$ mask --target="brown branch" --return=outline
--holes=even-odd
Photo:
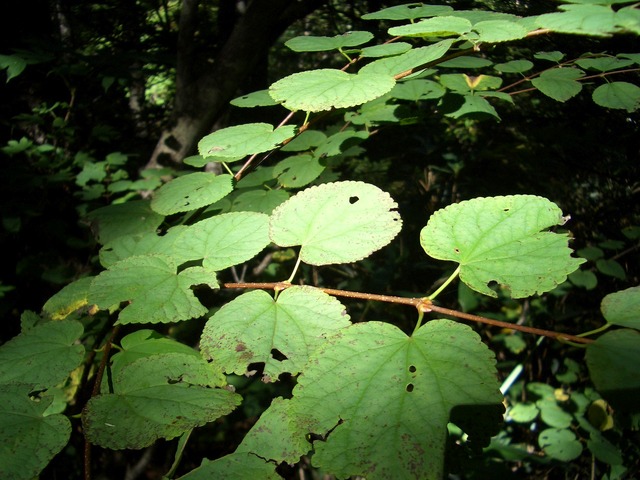
[[[426,298],[412,297],[401,297],[357,292],[317,287],[312,287],[331,295],[364,300],[409,305],[423,312],[436,312],[462,319],[493,326],[551,338],[561,341],[568,341],[583,344],[591,344],[594,340],[573,335],[504,322],[437,306]],[[286,282],[280,282],[270,283],[262,282],[260,283],[225,283],[223,287],[233,289],[271,289],[277,291],[284,290],[294,285]]]

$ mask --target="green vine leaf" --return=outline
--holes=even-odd
[[[181,225],[170,228],[163,236],[158,235],[154,232],[150,232],[145,234],[121,236],[108,243],[100,250],[99,255],[100,261],[103,267],[107,268],[120,261],[129,257],[152,254],[160,254],[168,252],[175,252],[174,244],[181,234],[187,227]]]
[[[562,5],[559,8],[565,11],[540,15],[536,22],[539,27],[549,29],[555,32],[588,35],[601,36],[605,36],[615,32],[618,28],[616,24],[615,11],[608,5],[573,4],[575,5]]]
[[[157,190],[151,203],[151,207],[154,211],[163,215],[171,215],[177,213],[190,211],[207,206],[223,198],[233,190],[233,176],[228,174],[218,175],[206,172],[194,172],[174,179]]]
[[[273,106],[277,104],[272,98],[269,94],[267,89],[247,94],[232,100],[230,102],[231,105],[242,108],[251,108],[261,106]]]
[[[556,68],[550,70],[544,71],[538,78],[534,78],[531,82],[539,91],[557,101],[564,102],[576,95],[582,90],[582,84],[577,80],[584,76],[584,72],[576,68]]]
[[[634,287],[610,294],[604,297],[601,304],[601,310],[608,323],[624,327],[633,328],[640,330],[640,287]]]
[[[54,400],[54,396],[46,394],[36,398],[30,395],[32,389],[30,385],[18,384],[14,385],[2,385],[0,392],[0,404],[2,408],[0,415],[0,478],[16,480],[30,480],[36,477],[47,465],[68,443],[71,432],[71,424],[66,416],[59,414],[47,415],[47,410]]]
[[[84,277],[67,285],[47,300],[42,309],[44,313],[48,314],[52,320],[63,320],[75,311],[88,304],[87,299],[92,277]]]
[[[330,338],[313,356],[294,390],[291,410],[308,432],[325,437],[325,441],[314,442],[313,464],[342,478],[365,474],[368,480],[400,478],[442,479],[448,424],[456,407],[464,406],[465,413],[454,420],[479,446],[488,444],[491,436],[498,431],[504,410],[495,373],[495,360],[493,354],[469,327],[449,320],[432,320],[410,337],[394,326],[380,321],[355,324]]]
[[[309,154],[303,154],[286,158],[278,163],[275,167],[273,172],[280,185],[287,188],[299,188],[307,185],[319,177],[326,167],[320,163],[319,159]]]
[[[352,31],[331,37],[323,36],[301,36],[295,37],[285,42],[285,46],[296,52],[316,52],[342,49],[344,47],[354,47],[368,42],[375,36],[371,33],[366,31]]]
[[[382,58],[364,66],[360,71],[361,74],[375,75],[390,75],[392,76],[401,74],[415,68],[425,65],[438,59],[445,55],[454,42],[454,39],[446,39],[425,47],[414,48],[403,54],[391,57]]]
[[[366,47],[361,50],[360,56],[364,58],[377,58],[398,55],[404,53],[408,51],[412,48],[411,44],[404,42],[396,42],[392,43],[384,44],[370,47]]]
[[[521,298],[549,291],[565,281],[568,274],[577,269],[586,260],[571,257],[567,234],[558,234],[541,230],[565,223],[561,210],[553,203],[544,198],[528,195],[517,195],[500,197],[479,198],[451,205],[434,213],[425,227],[421,230],[420,242],[427,254],[437,259],[454,261],[460,264],[460,279],[475,291],[494,297],[498,295],[489,286],[495,282],[508,288],[513,298]]]
[[[218,161],[231,162],[242,159],[246,156],[275,149],[281,143],[295,135],[295,127],[288,125],[274,129],[272,125],[264,123],[249,123],[220,129],[202,138],[198,144],[198,151],[202,157],[211,161]]]
[[[480,42],[495,43],[518,40],[526,37],[528,30],[522,25],[514,21],[500,20],[489,20],[479,22],[473,25],[473,30],[478,33]]]
[[[172,439],[195,427],[203,425],[231,412],[242,401],[240,396],[225,389],[225,378],[216,367],[200,358],[177,353],[171,353],[141,358],[127,365],[114,375],[113,384],[114,393],[95,396],[88,403],[82,415],[83,427],[88,440],[92,443],[109,449],[144,448],[160,438]]]
[[[253,190],[242,192],[234,199],[231,209],[234,211],[246,211],[271,214],[274,209],[285,201],[290,197],[289,193],[283,189],[275,190]]]
[[[388,30],[389,35],[394,36],[421,37],[435,37],[458,36],[471,30],[472,26],[471,22],[463,18],[446,16],[431,18],[414,23],[396,27],[393,27]]]
[[[251,453],[243,452],[235,452],[212,461],[204,459],[201,465],[183,476],[179,477],[179,480],[198,480],[225,479],[239,479],[282,480],[282,476],[275,472],[276,466]]]
[[[197,285],[207,285],[211,288],[219,288],[214,272],[201,267],[190,267],[176,274],[177,266],[174,258],[158,254],[130,257],[115,264],[93,279],[89,296],[89,303],[95,304],[102,309],[108,309],[118,305],[122,302],[130,302],[120,313],[117,323],[121,324],[134,323],[166,323],[186,320],[204,315],[208,310],[197,300],[190,286]]]
[[[203,259],[202,266],[209,271],[219,271],[231,266],[244,262],[252,258],[262,251],[269,243],[269,218],[266,214],[253,212],[233,212],[212,217],[198,222],[193,225],[181,230],[180,234],[174,244],[174,257],[179,258],[181,262]]]
[[[0,347],[0,386],[12,383],[28,383],[39,389],[51,388],[61,383],[69,376],[70,372],[80,365],[84,357],[85,350],[83,346],[77,342],[83,332],[82,324],[76,321],[66,320],[43,323],[36,326],[10,340]]]
[[[640,88],[636,85],[626,82],[612,82],[601,85],[594,90],[592,96],[594,102],[603,107],[617,109],[623,109],[632,112],[640,108]]]
[[[311,287],[291,287],[280,293],[276,302],[266,291],[255,291],[246,293],[225,305],[211,317],[204,328],[200,344],[203,354],[221,367],[227,373],[246,374],[249,364],[259,362],[265,363],[263,382],[276,381],[281,373],[298,374],[307,362],[310,355],[330,334],[351,324],[343,305],[333,297]]]
[[[583,449],[582,445],[577,439],[573,432],[566,428],[550,428],[541,432],[538,438],[538,442],[540,446],[548,456],[557,460],[564,462],[569,462],[575,459],[581,455]]]
[[[294,74],[286,77],[272,84],[269,91],[274,100],[291,110],[300,110],[308,112],[316,112],[339,108],[354,107],[379,97],[390,91],[395,84],[394,77],[387,75],[374,75],[363,73],[351,74],[335,69],[319,69]]]
[[[398,83],[394,88],[391,93],[392,96],[397,99],[413,101],[437,99],[445,95],[446,91],[444,87],[438,83],[431,80],[416,79]]]
[[[272,214],[270,228],[270,238],[276,244],[284,247],[301,245],[300,256],[302,261],[314,265],[322,265],[353,262],[362,259],[391,242],[400,231],[402,223],[397,210],[397,205],[387,193],[372,185],[361,182],[346,181],[319,185],[300,192],[278,207]]]
[[[453,7],[440,5],[426,5],[418,3],[413,3],[386,8],[375,12],[365,14],[360,17],[364,20],[414,20],[420,18],[443,15],[453,11]]]

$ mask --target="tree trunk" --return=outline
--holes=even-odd
[[[252,0],[243,14],[239,16],[235,25],[209,68],[201,69],[206,61],[196,57],[193,48],[198,16],[198,0],[183,0],[179,29],[176,89],[176,95],[171,125],[162,134],[146,167],[158,167],[164,164],[177,164],[194,152],[198,141],[211,130],[218,119],[224,113],[229,101],[238,95],[238,88],[263,61],[270,47],[290,24],[312,12],[328,0]]]

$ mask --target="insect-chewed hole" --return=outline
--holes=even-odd
[[[414,385],[410,383],[406,386],[406,391],[410,393],[414,390]]]
[[[351,204],[355,204],[358,200],[359,202],[359,197],[355,196],[353,196],[349,198],[349,203]]]
[[[283,361],[288,359],[289,358],[277,349],[276,350],[275,348],[270,351],[271,355],[274,359],[279,361]]]
[[[410,365],[409,368],[409,372],[413,373],[416,372],[416,367],[414,365]]]

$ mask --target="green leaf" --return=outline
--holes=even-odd
[[[306,151],[318,146],[325,142],[328,136],[324,132],[315,130],[306,130],[282,147],[281,150],[286,152],[291,151],[291,152]]]
[[[438,67],[443,68],[466,69],[476,69],[491,66],[493,62],[485,58],[470,56],[465,55],[453,58],[449,60],[444,61],[438,64]]]
[[[204,259],[202,265],[207,271],[219,271],[231,266],[242,263],[252,258],[262,251],[269,243],[268,227],[269,223],[269,217],[263,213],[247,212],[234,212],[215,216],[201,221],[189,227],[182,230],[174,245],[175,256],[183,261]]]
[[[576,438],[575,434],[568,429],[550,428],[541,432],[538,438],[538,443],[545,453],[552,458],[565,462],[569,462],[577,458],[581,455],[583,449],[581,444]]]
[[[536,22],[539,27],[549,29],[556,32],[600,36],[606,36],[618,30],[616,26],[615,12],[608,6],[602,5],[564,5],[560,8],[565,11],[540,15]]]
[[[607,332],[600,337],[593,343],[587,346],[586,360],[591,378],[599,393],[613,405],[621,410],[635,413],[639,413],[638,399],[640,395],[640,371],[638,367],[640,363],[640,331],[628,329],[620,329]]]
[[[272,125],[264,123],[249,123],[220,129],[202,138],[198,144],[198,151],[203,158],[218,161],[230,162],[242,159],[247,155],[265,152],[273,149],[286,140],[294,136],[295,132],[295,126],[286,125],[275,129]]]
[[[593,290],[597,285],[598,281],[596,275],[592,271],[586,270],[576,270],[568,276],[569,281],[575,285],[579,287],[583,287],[587,290]]]
[[[536,406],[540,410],[541,420],[551,427],[560,428],[567,428],[573,423],[573,416],[569,413],[563,410],[554,399],[541,399],[536,402]]]
[[[151,203],[152,210],[163,215],[168,215],[195,210],[216,202],[225,196],[233,190],[233,176],[228,174],[218,175],[206,172],[194,172],[174,179],[157,190]]]
[[[325,170],[325,166],[320,163],[319,159],[307,154],[303,154],[287,158],[279,162],[274,169],[274,176],[277,177],[279,184],[286,188],[299,188],[307,185],[319,177],[321,173]]]
[[[619,326],[631,328],[640,329],[640,287],[634,287],[610,294],[604,297],[601,304],[601,311],[608,322]]]
[[[19,383],[26,383],[40,389],[50,388],[64,381],[72,371],[82,363],[85,351],[83,345],[76,343],[83,332],[83,326],[77,321],[64,320],[48,322],[34,327],[10,340],[0,347],[0,384]]]
[[[271,214],[273,210],[289,198],[289,194],[286,190],[280,189],[275,190],[252,190],[241,193],[234,199],[231,209],[234,211],[244,211]]]
[[[485,114],[490,115],[498,119],[501,119],[494,107],[485,99],[480,96],[468,94],[462,96],[463,101],[461,105],[459,104],[454,105],[457,107],[454,111],[449,112],[444,109],[443,110],[446,116],[454,118],[460,118],[469,115]]]
[[[479,42],[496,43],[521,39],[527,36],[528,30],[522,25],[514,21],[500,20],[489,20],[485,21],[481,21],[473,25],[473,30],[479,34]]]
[[[621,447],[614,445],[602,435],[595,435],[592,433],[589,440],[587,442],[587,447],[599,461],[612,465],[622,465],[624,461]]]
[[[174,259],[167,255],[151,255],[130,257],[115,264],[94,278],[89,297],[89,303],[95,304],[102,309],[110,308],[126,301],[130,302],[120,313],[117,323],[123,324],[132,323],[165,323],[186,320],[204,315],[208,310],[197,300],[190,286],[205,284],[212,288],[219,288],[214,272],[198,267],[187,268],[176,275],[177,266]]]
[[[415,101],[441,98],[446,92],[445,88],[438,83],[430,80],[416,79],[397,83],[393,90],[391,91],[391,95],[395,98],[403,100]]]
[[[99,255],[101,264],[107,268],[116,263],[129,257],[150,254],[175,253],[174,245],[181,232],[188,227],[180,225],[169,229],[164,235],[160,236],[155,233],[151,233],[136,235],[121,236],[108,243],[100,250]],[[172,255],[177,258],[178,260],[180,255]]]
[[[230,101],[230,104],[237,107],[246,108],[251,108],[259,106],[273,106],[277,104],[269,94],[268,90],[266,89],[247,94],[236,98]]]
[[[494,69],[499,72],[504,73],[520,73],[528,71],[532,69],[534,65],[531,61],[522,59],[523,60],[514,60],[494,65]]]
[[[82,418],[85,435],[90,442],[111,449],[139,449],[150,445],[160,438],[172,439],[195,427],[203,425],[231,412],[241,401],[241,396],[219,387],[224,386],[224,378],[214,366],[199,358],[189,355],[172,353],[141,358],[123,367],[113,378],[114,393],[95,396],[88,403],[83,412]]]
[[[606,108],[623,109],[632,112],[640,108],[640,88],[636,85],[626,82],[611,82],[600,86],[595,89],[592,95],[593,101],[597,104]]]
[[[68,315],[87,304],[87,298],[92,277],[86,277],[75,281],[67,285],[46,301],[43,307],[43,312],[47,313],[53,320],[64,320]]]
[[[394,42],[396,43],[391,43],[373,46],[371,47],[366,47],[361,50],[360,56],[364,58],[377,58],[398,55],[404,53],[408,51],[412,48],[411,44],[404,42]]]
[[[453,8],[449,6],[439,5],[426,5],[419,3],[413,3],[386,8],[379,11],[365,14],[360,17],[364,20],[414,20],[418,18],[428,17],[446,14],[447,13],[453,11]]]
[[[538,78],[534,78],[530,83],[544,94],[557,101],[564,102],[576,95],[582,90],[582,84],[576,80],[584,76],[584,71],[574,68],[556,68],[542,72]]]
[[[390,28],[388,31],[389,35],[394,36],[421,37],[435,37],[458,36],[471,30],[472,27],[471,22],[463,18],[452,17],[448,16],[439,16],[414,23]]]
[[[427,64],[436,60],[445,55],[454,42],[452,39],[447,39],[425,47],[415,48],[403,54],[392,57],[383,58],[372,62],[361,68],[360,73],[372,75],[389,75],[393,76],[420,67],[426,68]]]
[[[469,327],[449,320],[431,320],[410,338],[394,325],[380,322],[359,323],[343,330],[326,342],[313,356],[293,392],[292,411],[296,412],[301,426],[309,432],[325,437],[325,441],[314,442],[313,464],[344,479],[352,475],[366,475],[369,480],[397,478],[441,479],[442,475],[448,422],[453,421],[463,429],[478,446],[488,445],[490,437],[496,433],[502,418],[502,398],[495,375],[495,360],[492,353]],[[464,414],[456,414],[456,408],[464,405]]]
[[[434,213],[420,235],[421,244],[428,255],[438,259],[454,261],[460,263],[460,279],[473,289],[486,295],[498,297],[490,287],[493,281],[509,289],[513,298],[520,298],[549,291],[566,280],[567,275],[578,268],[585,260],[571,257],[568,245],[568,235],[540,231],[553,226],[564,224],[565,220],[560,209],[555,204],[544,198],[528,195],[516,195],[500,197],[479,198],[451,205]]]
[[[321,36],[301,36],[295,37],[285,42],[285,46],[296,52],[314,52],[336,50],[345,47],[351,47],[360,45],[369,42],[374,36],[370,32],[362,31],[351,31],[343,34],[331,37]]]
[[[626,274],[623,268],[617,261],[610,259],[598,259],[596,262],[596,266],[599,271],[604,274],[616,278],[623,280],[626,279]]]
[[[397,210],[397,205],[389,195],[376,187],[362,182],[348,181],[324,184],[307,189],[297,194],[277,208],[272,214],[270,228],[270,238],[276,244],[284,247],[301,245],[300,258],[308,264],[317,265],[354,262],[362,259],[391,242],[400,231],[402,223]]]
[[[165,218],[151,209],[149,201],[131,201],[121,204],[116,204],[100,208],[87,214],[87,219],[90,221],[92,229],[100,244],[105,244],[120,236],[152,232],[155,232]]]
[[[554,62],[559,62],[564,58],[565,54],[561,52],[557,51],[553,51],[549,52],[538,52],[534,54],[534,58],[541,60],[546,60]]]
[[[57,454],[64,448],[70,438],[71,430],[71,422],[62,414],[47,415],[46,411],[53,401],[53,396],[45,395],[38,398],[31,398],[29,385],[3,385],[0,391],[0,404],[2,408],[0,415],[0,478],[16,480],[30,480],[37,477],[52,459]]]
[[[264,291],[255,291],[243,294],[217,311],[206,324],[200,344],[203,354],[222,367],[226,373],[246,374],[250,363],[265,362],[263,382],[276,381],[281,373],[287,372],[297,375],[307,363],[309,355],[330,335],[340,329],[350,325],[344,306],[333,297],[311,287],[291,287],[280,293],[276,301]]]
[[[275,471],[276,466],[251,453],[243,452],[235,452],[212,461],[204,459],[199,467],[180,477],[179,480],[204,480],[219,479],[236,480],[249,479],[272,480],[282,480],[282,477]]]
[[[25,59],[19,55],[16,54],[12,55],[0,55],[0,69],[7,69],[7,83],[13,78],[17,77],[23,72],[26,67],[28,63]]]
[[[353,129],[349,128],[334,134],[324,140],[314,152],[314,156],[321,158],[335,156],[342,154],[350,148],[360,143],[369,137],[369,133],[365,130],[357,131]]]
[[[539,413],[538,407],[533,403],[517,403],[511,408],[507,412],[507,419],[519,423],[529,423],[536,419]]]
[[[276,101],[291,110],[300,110],[308,112],[315,112],[327,110],[334,108],[343,108],[356,106],[379,97],[390,91],[396,83],[391,75],[372,75],[361,72],[357,74],[351,74],[335,69],[319,69],[294,74],[286,77],[271,85],[269,92]]]
[[[635,63],[634,60],[618,58],[610,56],[604,56],[606,57],[590,58],[582,58],[575,61],[577,65],[584,69],[588,69],[605,72],[616,70],[624,68]]]

